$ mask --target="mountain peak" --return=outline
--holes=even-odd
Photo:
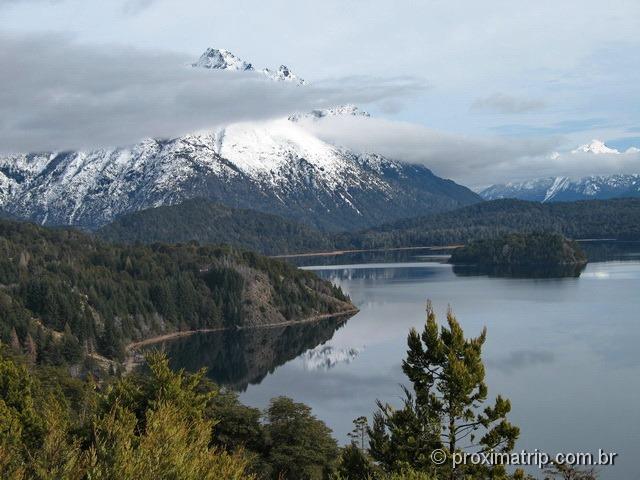
[[[621,153],[616,149],[613,149],[605,145],[603,141],[596,139],[592,139],[591,143],[583,145],[579,147],[572,151],[572,153],[581,153],[604,154],[617,154]]]
[[[303,119],[309,119],[316,120],[328,117],[345,116],[366,117],[370,117],[369,113],[352,104],[344,104],[333,107],[324,109],[316,109],[309,112],[292,114],[287,118],[290,120],[296,122]]]
[[[226,49],[221,49],[207,48],[196,63],[192,64],[192,66],[197,67],[220,70],[247,71],[251,71],[255,68],[249,63],[245,62]]]
[[[276,72],[266,68],[262,71],[265,76],[274,80],[278,81],[291,82],[300,85],[306,85],[308,82],[294,74],[286,65],[281,65]]]
[[[492,185],[479,193],[486,200],[492,200],[502,198],[514,198],[524,200],[545,202],[554,201],[571,201],[593,199],[603,199],[629,197],[640,197],[640,174],[615,174],[611,175],[595,175],[571,178],[566,176],[539,178],[522,182],[512,182],[500,185]]]
[[[255,71],[253,65],[244,61],[226,49],[207,48],[197,61],[191,66],[215,70],[242,71]],[[307,85],[308,82],[294,74],[286,65],[282,65],[275,71],[265,68],[258,71],[268,78],[275,81],[289,82],[299,85]]]

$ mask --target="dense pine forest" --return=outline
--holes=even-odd
[[[511,233],[496,238],[473,241],[464,247],[453,250],[450,260],[452,264],[473,264],[481,266],[506,266],[510,265],[529,266],[546,265],[546,266],[579,264],[586,263],[587,257],[576,242],[568,240],[561,235],[549,233],[535,234],[525,234]]]
[[[89,354],[122,360],[127,342],[171,331],[232,327],[243,327],[279,323],[350,310],[354,307],[338,288],[309,272],[299,270],[285,263],[250,252],[229,247],[200,246],[195,243],[170,246],[160,244],[150,245],[114,246],[79,232],[70,230],[50,230],[31,224],[2,220],[0,224],[0,339],[27,353],[35,362],[47,364],[78,363]]]
[[[308,226],[278,216],[251,210],[233,208],[203,199],[193,199],[178,205],[158,207],[122,216],[112,223],[98,230],[97,235],[105,240],[120,243],[175,243],[195,241],[205,244],[229,244],[266,254],[279,254],[326,250],[334,248],[330,237]]]
[[[226,243],[272,255],[343,249],[378,248],[456,244],[479,239],[492,238],[508,233],[554,232],[570,238],[613,238],[621,240],[640,240],[640,199],[614,199],[608,200],[550,203],[546,204],[516,200],[499,200],[483,202],[448,212],[408,219],[361,231],[328,234],[280,217],[249,210],[239,210],[202,200],[192,200],[176,206],[154,208],[125,216],[98,231],[97,235],[108,241],[119,243],[187,242],[192,240],[214,244]]]
[[[612,238],[620,240],[640,240],[640,199],[613,199],[608,200],[548,203],[543,203],[514,200],[499,200],[484,202],[444,213],[409,219],[355,233],[346,233],[336,237],[336,246],[342,248],[376,248],[456,244],[484,238],[492,238],[508,233],[555,232],[574,239],[599,238]]]

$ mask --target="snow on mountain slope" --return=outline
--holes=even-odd
[[[640,196],[640,174],[616,174],[614,175],[596,175],[574,178],[563,176],[542,178],[521,182],[514,182],[492,185],[479,193],[486,200],[506,198],[545,202],[554,201],[571,201],[589,199],[603,199],[623,197],[635,197]],[[623,158],[628,155],[636,155],[640,150],[634,147],[629,148],[623,152],[607,146],[603,141],[595,139],[590,142],[592,143],[581,145],[566,155],[582,161],[585,157],[602,156],[609,158]],[[562,156],[556,152],[551,157],[556,160]]]
[[[267,68],[266,68],[261,71],[264,75],[273,80],[280,81],[291,82],[300,85],[306,85],[309,83],[307,81],[299,77],[289,70],[287,66],[281,65],[277,71],[273,71]]]
[[[271,121],[236,123],[214,131],[188,135],[168,140],[145,139],[132,147],[70,152],[51,152],[0,157],[0,207],[18,216],[51,225],[76,225],[93,229],[109,222],[118,215],[156,206],[179,203],[190,198],[203,197],[235,207],[255,209],[288,217],[320,228],[332,230],[365,227],[410,216],[449,209],[479,201],[480,197],[466,188],[438,177],[425,167],[405,164],[374,154],[362,154],[333,146],[320,140],[294,121],[280,119]],[[225,50],[208,49],[194,65],[202,68],[242,71],[252,71],[254,67]],[[324,111],[323,115],[354,114],[356,107],[344,106]],[[296,81],[292,75],[283,73],[284,81]]]
[[[244,71],[255,71],[253,65],[242,60],[227,50],[221,49],[208,48],[192,66],[195,67],[217,70]],[[261,73],[271,80],[281,81],[294,83],[300,85],[306,85],[308,82],[294,74],[287,66],[281,65],[278,69],[274,71],[267,68],[260,70]]]
[[[347,153],[320,140],[304,129],[286,119],[272,121],[256,123],[242,123],[234,124],[220,130],[215,133],[218,154],[232,162],[235,166],[252,178],[268,180],[271,184],[277,184],[282,171],[292,158],[304,159],[316,172],[317,176],[332,189],[347,187],[348,180],[343,174],[356,173],[345,160]],[[397,168],[397,164],[389,163],[392,168]]]
[[[218,49],[208,48],[192,66],[202,68],[223,70],[246,71],[250,71],[254,70],[253,66],[249,63],[243,61],[227,50],[223,49]]]
[[[604,142],[600,140],[594,139],[590,144],[586,144],[579,147],[573,150],[572,149],[572,153],[590,153],[598,155],[605,154],[621,154],[618,150],[606,146]]]
[[[543,202],[548,201],[552,199],[560,192],[566,189],[569,185],[570,180],[566,177],[556,177],[552,184],[546,192]]]
[[[288,119],[295,122],[305,119],[310,119],[314,120],[334,116],[355,116],[370,117],[369,113],[360,109],[356,106],[351,104],[346,104],[330,108],[313,110],[311,112],[291,114]]]
[[[219,201],[230,206],[255,209],[278,214],[322,228],[335,229],[363,227],[415,214],[448,209],[478,201],[478,197],[466,188],[435,176],[425,167],[404,164],[373,154],[358,154],[323,143],[292,122],[278,120],[259,124],[236,124],[212,133],[186,136],[168,141],[145,140],[132,148],[20,156],[0,159],[0,171],[11,165],[14,178],[8,180],[9,195],[0,206],[13,214],[46,224],[97,227],[109,222],[117,215],[155,206],[178,203],[189,198],[201,197]],[[43,158],[51,158],[43,169],[40,164]]]
[[[525,200],[546,202],[555,201],[570,201],[590,199],[603,199],[623,197],[640,197],[640,174],[621,174],[606,176],[591,176],[574,179],[566,177],[552,177],[517,183],[509,183],[501,185],[494,185],[479,193],[485,200],[491,200],[505,198],[515,198]]]

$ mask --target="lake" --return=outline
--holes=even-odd
[[[263,408],[273,396],[286,395],[312,406],[314,413],[331,427],[339,440],[346,443],[354,418],[374,412],[376,399],[397,404],[401,397],[400,384],[406,382],[400,366],[406,351],[406,337],[410,327],[423,328],[426,299],[431,299],[441,321],[450,304],[468,336],[477,336],[485,325],[489,329],[484,353],[490,399],[499,393],[512,401],[511,421],[522,428],[517,450],[556,452],[596,452],[600,449],[618,453],[615,467],[601,469],[603,479],[640,479],[640,465],[635,457],[640,446],[640,249],[637,244],[621,249],[596,245],[592,257],[603,261],[591,262],[579,275],[561,278],[525,278],[478,275],[453,270],[436,252],[399,252],[395,259],[388,254],[324,257],[321,265],[307,265],[315,259],[305,258],[306,267],[341,286],[361,311],[344,323],[324,322],[313,325],[199,335],[164,344],[175,365],[193,369],[207,365],[214,380],[242,392],[240,398],[244,403]]]

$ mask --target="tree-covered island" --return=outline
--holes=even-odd
[[[510,233],[496,238],[477,240],[453,251],[449,262],[457,265],[464,264],[484,267],[501,266],[547,266],[582,265],[587,262],[587,257],[576,241],[570,240],[559,234],[553,233]]]

